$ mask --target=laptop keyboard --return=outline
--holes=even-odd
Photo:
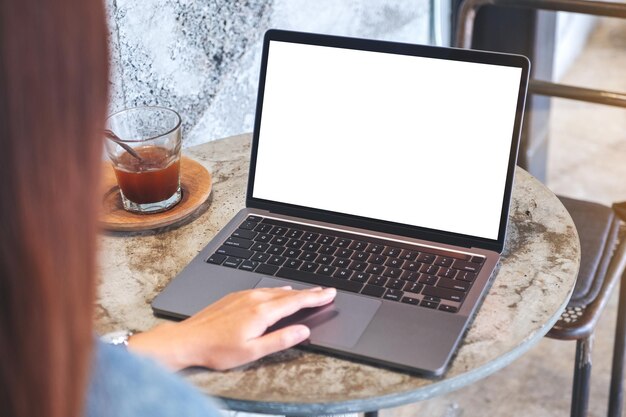
[[[211,255],[206,262],[325,287],[331,287],[364,295],[453,313],[457,312],[484,262],[485,258],[420,246],[401,243],[255,216],[248,216],[216,252]]]

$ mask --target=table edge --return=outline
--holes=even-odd
[[[427,386],[408,391],[376,397],[327,403],[260,402],[252,400],[239,400],[216,396],[232,410],[245,412],[297,416],[354,413],[372,411],[400,406],[442,395],[454,391],[472,383],[480,380],[507,366],[520,357],[543,338],[558,320],[568,304],[574,288],[572,287],[568,296],[549,322],[523,343],[499,358],[499,360],[489,362],[470,373],[466,373],[447,379],[435,382]]]

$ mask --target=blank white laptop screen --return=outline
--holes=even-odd
[[[507,170],[521,77],[521,68],[282,42],[270,41],[253,194],[256,198],[496,240],[498,236]]]

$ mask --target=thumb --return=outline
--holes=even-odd
[[[291,325],[264,335],[251,342],[254,346],[253,350],[255,353],[255,360],[267,355],[292,347],[306,340],[310,335],[310,329],[304,325]]]

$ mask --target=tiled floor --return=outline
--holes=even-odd
[[[537,346],[507,368],[473,385],[441,397],[416,404],[383,411],[382,417],[428,416],[441,417],[481,416],[485,415],[518,417],[539,416],[568,416],[569,412],[575,343],[543,339]],[[555,99],[552,117],[548,179],[548,186],[556,193],[609,204],[613,202],[626,200],[626,110]],[[626,92],[626,23],[608,19],[601,21],[579,58],[562,81],[569,84]],[[593,350],[593,366],[589,413],[593,417],[606,416],[617,299],[613,298],[598,327]]]

